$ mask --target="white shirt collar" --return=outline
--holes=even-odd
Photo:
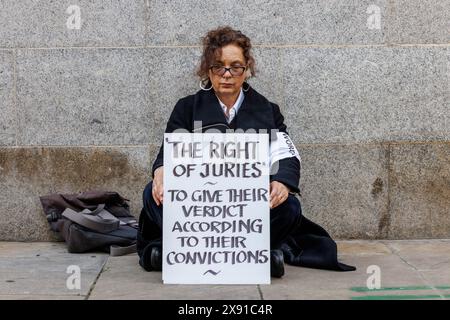
[[[231,108],[229,112],[228,123],[230,123],[233,119],[241,106],[244,99],[244,94],[242,88],[240,89],[240,93],[235,103]],[[223,111],[226,117],[227,109],[228,109],[226,105],[216,96]]]

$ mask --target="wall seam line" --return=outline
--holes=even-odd
[[[450,144],[450,139],[445,141],[407,141],[403,142],[389,141],[380,141],[365,143],[328,143],[330,144],[322,143],[311,144],[305,143],[294,143],[298,147],[324,147],[343,146],[341,147],[350,146],[376,146],[381,143],[385,143],[391,145],[437,145]],[[153,143],[144,144],[126,145],[40,145],[42,144],[34,145],[18,145],[16,146],[0,145],[0,148],[55,148],[126,148],[143,147],[160,146],[160,142],[155,142]]]
[[[13,101],[15,120],[15,146],[19,146],[19,140],[18,138],[20,133],[19,114],[18,109],[17,84],[17,67],[16,69],[17,61],[17,51],[16,47],[13,51]]]
[[[346,48],[388,48],[397,47],[402,48],[419,47],[417,48],[426,47],[440,47],[445,48],[450,47],[450,42],[446,43],[396,43],[390,42],[385,44],[253,44],[252,46],[256,48],[309,48],[314,49],[321,48],[325,49]],[[43,50],[82,49],[131,49],[166,48],[168,49],[173,48],[195,48],[202,49],[201,45],[192,44],[190,45],[154,45],[132,46],[72,46],[50,47],[18,47],[14,49],[33,50]],[[0,50],[4,50],[6,51],[11,50],[14,48],[6,47],[0,47]]]

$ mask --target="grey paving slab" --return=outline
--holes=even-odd
[[[296,139],[295,143],[344,143],[394,141],[448,141],[450,134],[448,103],[450,99],[449,80],[449,63],[448,50],[444,47],[368,47],[366,48],[286,48],[283,52],[283,90],[286,121]]]
[[[387,244],[379,240],[340,240],[336,242],[339,256],[344,256],[350,255],[354,256],[367,255],[389,255],[393,253],[391,249],[389,248]]]
[[[420,270],[421,275],[426,282],[428,286],[432,287],[436,291],[440,293],[445,299],[450,299],[450,263],[447,261],[446,263],[436,264],[432,269],[424,270]]]
[[[65,295],[28,295],[12,294],[10,295],[0,295],[0,300],[85,300],[85,296]]]
[[[356,272],[339,272],[287,266],[285,276],[280,279],[272,279],[272,285],[248,286],[222,285],[164,285],[161,280],[161,272],[145,272],[138,264],[137,254],[120,257],[110,257],[104,254],[68,254],[65,250],[65,245],[61,243],[32,243],[0,242],[0,299],[106,299],[154,299],[158,300],[167,299],[208,300],[237,299],[254,300],[265,299],[350,300],[434,300],[447,299],[450,295],[450,286],[445,277],[449,277],[448,254],[450,240],[437,240],[370,241],[356,240],[338,241],[339,261],[354,265],[358,268]],[[66,269],[69,264],[80,265],[82,288],[78,293],[64,288],[67,277]],[[371,289],[367,288],[367,280],[372,274],[368,267],[379,266],[381,289]],[[103,270],[89,296],[85,289],[93,284],[94,275],[100,273],[101,265]]]
[[[149,5],[148,28],[148,44],[155,45],[190,45],[200,43],[199,39],[209,30],[221,25],[228,25],[240,30],[250,37],[255,44],[307,44],[382,43],[385,38],[385,19],[381,19],[380,28],[373,29],[367,26],[371,12],[367,13],[370,6],[377,5],[380,15],[384,18],[388,1],[380,0],[348,1],[329,1],[325,0],[315,1],[268,1],[254,0],[242,2],[233,0],[204,2],[197,0],[181,1],[150,0]]]
[[[3,0],[0,15],[0,47],[51,47],[74,46],[128,46],[143,45],[145,37],[145,6],[144,1],[125,0],[115,1],[102,0],[98,1],[81,0],[73,1],[43,1],[27,0],[23,1]],[[78,28],[78,16],[80,20]]]
[[[442,239],[440,240],[414,240],[402,241],[398,240],[388,241],[383,241],[392,251],[412,267],[418,271],[428,287],[433,288],[434,294],[440,294],[442,299],[450,299],[450,240]],[[422,289],[415,294],[424,295]]]
[[[87,296],[94,282],[101,270],[108,256],[102,253],[75,254],[71,254],[66,251],[64,243],[2,243],[0,246],[0,296],[10,299],[26,299],[34,297],[41,299],[65,299],[66,297],[70,299],[78,299]],[[73,274],[70,268],[79,267],[80,275],[80,288],[70,289],[67,284]]]
[[[391,254],[355,255],[351,255],[340,256],[340,261],[344,263],[356,266],[357,270],[353,272],[340,272],[287,266],[285,276],[281,279],[275,279],[270,286],[260,285],[262,293],[264,299],[327,299],[335,294],[337,299],[352,299],[352,297],[358,297],[367,295],[367,293],[357,291],[361,288],[367,288],[367,279],[372,275],[368,273],[368,266],[379,266],[381,273],[381,287],[388,287],[411,286],[425,286],[426,282],[422,278],[417,271],[412,268],[405,263],[397,256]]]
[[[261,299],[256,285],[166,285],[162,284],[162,272],[147,272],[139,266],[137,255],[122,257],[110,257],[89,298],[94,300],[123,299],[133,299],[176,300],[180,299],[191,300],[201,300],[205,299],[212,300],[249,300]]]
[[[55,239],[50,229],[40,202],[39,197],[53,193],[77,193],[95,189],[115,191],[129,200],[131,213],[138,217],[142,206],[142,193],[145,186],[150,181],[150,150],[145,146],[107,147],[81,148],[53,147],[13,148],[0,148],[0,166],[2,170],[0,201],[0,239],[12,241],[43,241]]]
[[[0,145],[14,145],[16,137],[17,129],[16,113],[14,95],[14,52],[11,50],[0,50],[0,115],[1,113],[0,122]]]
[[[450,270],[450,240],[442,239],[440,240],[418,240],[398,241],[394,240],[390,241],[383,241],[390,249],[412,266],[419,271],[428,271],[445,269]]]

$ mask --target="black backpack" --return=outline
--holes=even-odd
[[[95,251],[109,252],[113,256],[128,254],[136,251],[136,243],[138,224],[136,220],[129,210],[128,199],[122,197],[117,192],[101,191],[90,191],[77,194],[52,194],[39,197],[46,216],[52,230],[56,232],[67,244],[68,252],[73,253],[79,253]]]

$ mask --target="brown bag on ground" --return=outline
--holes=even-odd
[[[123,197],[116,192],[96,190],[74,194],[53,194],[41,196],[40,200],[47,218],[53,231],[57,232],[68,245],[68,251],[72,253],[78,253],[96,251],[101,251],[108,252],[112,255],[121,255],[136,252],[136,240],[138,224],[133,215],[131,215],[128,202],[129,200]]]

